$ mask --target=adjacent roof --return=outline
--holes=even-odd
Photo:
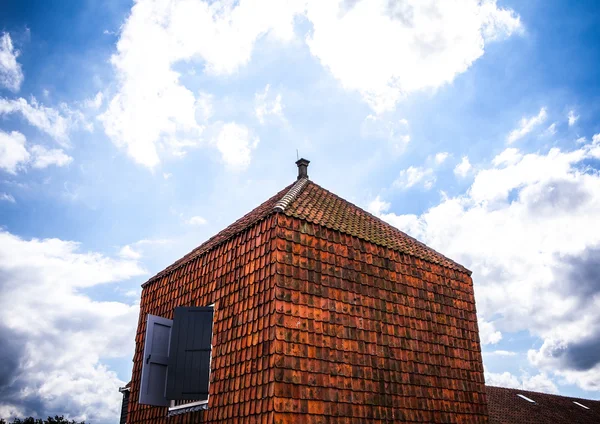
[[[148,280],[143,286],[173,271],[198,256],[208,251],[271,214],[279,212],[347,234],[424,260],[466,273],[471,274],[469,270],[389,224],[307,179],[303,178],[288,186],[183,257]]]
[[[600,423],[600,401],[575,398],[561,396],[515,389],[486,386],[486,391],[490,424],[570,424],[574,423],[583,424]],[[533,403],[518,396],[518,393],[534,401]],[[579,405],[584,405],[587,409]]]

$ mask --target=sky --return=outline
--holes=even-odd
[[[472,270],[487,384],[600,400],[600,74],[600,6],[594,2],[483,0],[424,0],[160,1],[128,2],[58,2],[4,1],[0,18],[0,366],[0,417],[62,415],[98,424],[117,421],[121,399],[118,391],[130,378],[141,283],[296,179],[296,155],[309,159],[311,180],[378,216]]]

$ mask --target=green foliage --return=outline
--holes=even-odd
[[[3,419],[0,419],[0,424],[85,424],[85,421],[79,422],[79,423],[73,420],[70,421],[64,418],[64,416],[57,416],[53,417],[49,417],[45,420],[39,419],[35,419],[32,417],[25,418],[23,419],[15,418],[12,422],[8,423]]]

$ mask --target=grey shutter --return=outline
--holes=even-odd
[[[158,406],[167,406],[168,402],[165,396],[168,360],[170,347],[171,331],[174,321],[148,314],[147,317],[144,354],[143,361],[140,390],[139,403]]]
[[[208,399],[208,391],[210,371],[212,328],[214,311],[214,307],[181,307],[175,309],[174,322],[171,338],[172,353],[169,359],[166,397],[171,400],[192,400],[199,401]]]

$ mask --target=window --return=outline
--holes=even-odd
[[[177,411],[190,407],[206,406],[208,399],[211,357],[212,351],[211,343],[214,311],[214,306],[207,307],[180,307],[175,309],[174,319],[170,320],[149,314],[147,320],[139,403],[158,406],[169,406],[169,411]]]
[[[590,408],[576,401],[573,401],[573,403],[581,407],[589,410]]]
[[[535,401],[521,394],[517,394],[517,396],[531,403],[536,403]]]

